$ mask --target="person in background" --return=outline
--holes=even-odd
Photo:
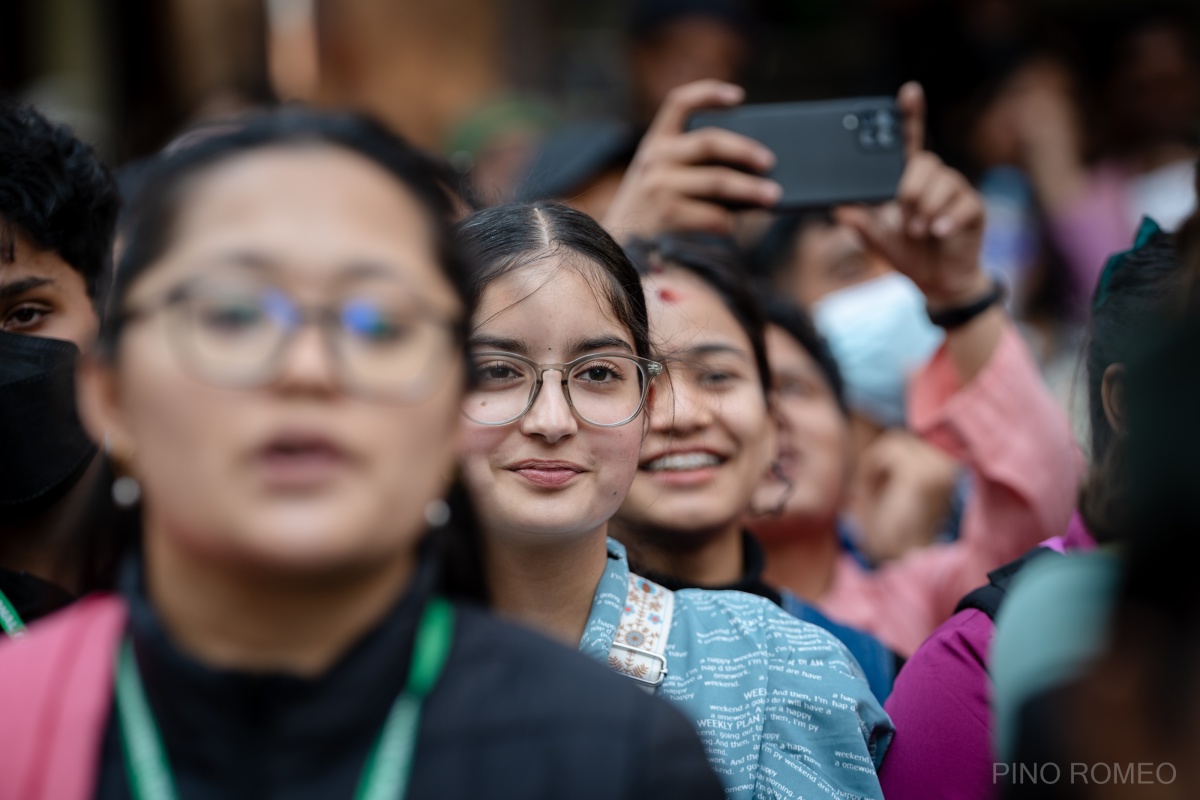
[[[1196,644],[1200,630],[1194,587],[1193,542],[1200,520],[1196,489],[1200,478],[1194,455],[1200,442],[1194,411],[1200,402],[1200,382],[1193,366],[1200,352],[1200,328],[1196,311],[1200,254],[1194,234],[1174,239],[1189,278],[1175,297],[1174,315],[1140,332],[1142,347],[1134,361],[1123,365],[1122,430],[1127,471],[1115,537],[1123,544],[1118,574],[1106,580],[1109,597],[1099,597],[1093,588],[1101,572],[1093,567],[1090,580],[1060,568],[1075,594],[1067,601],[1086,613],[1095,651],[1072,674],[1042,686],[1022,703],[1015,720],[1009,770],[999,778],[1005,798],[1185,798],[1195,796],[1200,786],[1197,772],[1194,703],[1196,692]],[[1048,785],[1013,779],[1023,767],[1026,776],[1034,764],[1048,773],[1077,771],[1074,780]],[[1065,564],[1095,557],[1086,554],[1058,561]],[[1079,633],[1069,630],[1068,636],[1078,643]]]
[[[1179,298],[1186,296],[1195,273],[1182,266],[1166,236],[1147,227],[1139,248],[1112,258],[1093,312],[1086,359],[1094,455],[1092,472],[1077,513],[1067,530],[990,575],[988,586],[974,591],[960,602],[957,612],[926,640],[904,667],[888,705],[889,711],[905,722],[904,730],[925,731],[921,736],[902,736],[882,774],[889,797],[987,797],[996,795],[994,765],[1002,760],[995,743],[1013,738],[1011,718],[1011,697],[1016,680],[1037,688],[1055,685],[1095,643],[1101,629],[1092,607],[1106,607],[1120,561],[1111,550],[1128,518],[1129,465],[1121,399],[1131,388],[1126,380],[1126,367],[1143,348],[1144,336],[1179,315]],[[1026,608],[1022,628],[1008,635],[1035,652],[1000,652],[995,620],[1015,603]],[[1049,554],[1092,550],[1098,543],[1111,546],[1069,559],[1053,559]],[[1006,661],[1017,666],[1017,680],[1003,674]],[[1053,633],[1035,642],[1048,626]],[[993,682],[993,664],[1001,671]],[[1024,582],[1032,579],[1034,596]]]
[[[516,197],[524,201],[558,199],[598,219],[603,219],[649,123],[677,87],[705,79],[729,83],[741,82],[749,65],[761,24],[749,0],[635,0],[629,9],[625,32],[630,43],[627,59],[632,106],[626,119],[593,119],[567,125],[545,139]]]
[[[1059,273],[1064,268],[1058,259],[1039,200],[1028,173],[1024,132],[1026,108],[1031,96],[1049,91],[1073,107],[1080,107],[1082,87],[1065,58],[1054,50],[1024,47],[992,67],[969,103],[965,124],[969,172],[984,199],[987,215],[982,254],[985,269],[1004,283],[1009,292],[1008,305],[1015,317],[1024,319],[1048,290],[1063,282]],[[1059,316],[1074,316],[1075,308],[1059,309]]]
[[[631,42],[629,61],[634,98],[634,115],[643,124],[647,124],[655,115],[673,89],[700,80],[708,79],[737,84],[744,78],[751,60],[754,45],[761,35],[760,22],[751,3],[744,0],[635,0],[628,21],[628,32]]]
[[[1,796],[69,800],[157,796],[548,798],[721,797],[696,735],[678,712],[587,660],[471,606],[486,595],[470,506],[448,491],[460,428],[469,269],[449,239],[454,206],[429,159],[362,117],[295,110],[255,118],[165,154],[151,165],[122,230],[123,246],[113,303],[96,352],[79,368],[80,408],[90,433],[110,438],[133,540],[122,567],[118,593],[82,600],[0,650]]]
[[[873,564],[893,559],[916,547],[956,538],[970,482],[953,458],[906,429],[906,393],[912,376],[927,362],[943,339],[942,332],[929,321],[920,291],[876,252],[852,228],[836,223],[827,211],[780,217],[768,230],[757,248],[755,271],[770,289],[809,311],[836,359],[843,388],[851,447],[849,480],[838,507],[845,540]]]
[[[630,261],[611,237],[591,219],[559,204],[540,203],[487,209],[462,222],[457,235],[480,268],[473,280],[478,306],[468,344],[476,386],[467,396],[462,472],[484,518],[486,562],[495,608],[574,647],[679,705],[698,728],[730,799],[783,795],[879,797],[873,774],[892,732],[853,657],[827,632],[792,618],[766,600],[737,592],[673,591],[634,573],[621,545],[607,538],[609,523],[633,482],[647,425],[641,414],[647,402],[654,408],[681,376],[657,376],[663,366],[652,355],[645,297]]]
[[[1082,106],[1083,85],[1059,47],[1026,45],[994,63],[965,111],[969,164],[968,171],[985,201],[986,218],[982,255],[984,268],[1004,284],[1008,293],[1007,306],[1034,355],[1046,383],[1068,415],[1080,447],[1087,447],[1086,387],[1080,382],[1079,358],[1084,346],[1084,322],[1074,278],[1051,232],[1051,225],[1029,176],[1023,130],[1029,98],[1050,90],[1066,103]]]
[[[458,124],[448,138],[445,150],[453,167],[466,176],[473,193],[484,207],[513,201],[520,184],[540,146],[540,141],[554,125],[556,120],[552,111],[535,98],[513,93],[506,93],[493,97],[476,109]]]
[[[1067,264],[1075,310],[1085,311],[1105,259],[1131,242],[1142,215],[1152,216],[1165,230],[1174,230],[1196,205],[1192,167],[1197,154],[1196,121],[1200,116],[1200,45],[1190,17],[1153,9],[1138,11],[1120,24],[1105,55],[1102,104],[1106,129],[1099,133],[1088,125],[1059,69],[1027,70],[1020,89],[993,122],[996,129],[1009,132],[1047,221],[1051,237]],[[1089,168],[1088,148],[1098,138],[1102,158]]]
[[[25,624],[58,608],[94,584],[106,561],[81,534],[93,520],[111,477],[105,460],[83,429],[76,412],[74,374],[79,352],[91,346],[111,277],[110,258],[119,202],[113,177],[91,149],[64,126],[51,123],[35,109],[0,100],[0,443],[0,615],[0,637],[21,633]]]
[[[1062,414],[1047,394],[1024,347],[999,304],[1000,293],[978,265],[983,216],[978,196],[960,175],[923,149],[923,95],[918,85],[907,84],[898,99],[905,112],[909,162],[895,201],[875,209],[838,208],[836,221],[852,229],[923,296],[929,313],[946,327],[946,340],[909,386],[908,427],[971,468],[974,484],[958,542],[919,549],[875,572],[864,570],[848,553],[818,563],[796,558],[795,568],[812,570],[819,580],[798,587],[826,586],[819,595],[801,595],[834,621],[869,632],[905,658],[952,612],[960,597],[985,579],[987,571],[1003,564],[1067,526],[1082,464]],[[701,521],[696,497],[718,498],[706,481],[655,486],[644,464],[620,516],[631,521],[639,555],[657,571],[705,587],[728,585],[742,574],[741,525],[746,506]],[[680,178],[670,190],[653,178],[649,160],[646,172],[631,175],[622,190],[626,214],[638,209],[645,224],[662,223],[678,213],[694,220],[729,220],[729,209],[676,188],[692,184]],[[847,316],[867,317],[876,312],[871,293],[842,300]],[[663,441],[701,440],[698,431],[673,430],[670,415],[663,415]],[[660,128],[661,136],[643,143],[645,153],[673,147],[669,121]],[[684,88],[698,97],[720,92],[720,86],[698,84]],[[690,167],[676,162],[674,173],[687,178]],[[647,440],[646,455],[654,454],[654,434]],[[826,525],[827,536],[836,537],[836,525]],[[724,470],[720,463],[713,468],[712,480]]]
[[[787,413],[766,366],[763,313],[754,295],[738,279],[742,258],[734,247],[697,236],[662,235],[648,240],[635,240],[626,247],[650,291],[648,301],[666,335],[668,373],[669,403],[651,408],[647,445],[664,452],[661,460],[644,454],[639,477],[614,526],[615,535],[630,544],[633,565],[664,586],[675,589],[700,588],[742,591],[768,599],[795,617],[830,631],[844,643],[863,669],[873,693],[882,701],[890,690],[897,666],[895,656],[872,636],[832,621],[813,606],[765,577],[764,549],[737,518],[769,518],[780,513],[791,488],[773,487],[756,498],[757,476],[769,470],[780,474],[785,464],[775,457],[776,420]],[[686,537],[687,527],[703,520],[711,526],[678,548],[683,566],[667,567],[653,550],[642,562],[638,534],[644,524],[659,524],[664,520],[683,523],[685,531],[663,531],[661,539]],[[681,515],[682,504],[667,509],[662,517],[638,511],[656,503],[653,474],[672,485],[678,471],[682,487],[712,478],[704,503]],[[686,549],[704,550],[706,544],[722,550],[688,562]],[[682,442],[678,459],[672,451],[673,425],[678,425]],[[700,569],[718,570],[719,579],[695,577]],[[724,457],[730,461],[727,469],[710,469]]]
[[[1126,453],[1134,444],[1127,417],[1127,394],[1139,390],[1130,385],[1129,367],[1154,348],[1172,328],[1194,316],[1199,265],[1181,256],[1175,237],[1146,222],[1133,249],[1110,257],[1094,295],[1087,373],[1094,456],[1092,471],[1079,502],[1079,524],[1105,548],[1066,559],[1041,559],[1021,571],[997,616],[989,668],[994,686],[992,701],[998,761],[1013,755],[1019,709],[1028,698],[1079,675],[1103,645],[1107,621],[1118,588],[1123,561],[1118,545],[1139,527],[1131,503],[1131,491],[1140,479]]]

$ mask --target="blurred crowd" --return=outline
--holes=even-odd
[[[160,53],[100,58],[123,82],[36,80],[25,32],[71,17],[73,0],[0,12],[0,333],[0,798],[301,797],[1192,797],[1200,783],[1193,751],[1200,610],[1190,593],[1190,541],[1200,525],[1197,406],[1200,344],[1200,13],[1186,3],[1038,4],[1016,0],[864,2],[847,11],[745,0],[630,0],[604,37],[544,69],[548,22],[588,13],[517,1],[449,0],[441,9],[366,0],[115,4],[109,19],[93,9],[62,28],[48,62],[90,64],[86,43],[127,44],[149,29],[180,46],[175,75],[151,75]],[[732,130],[688,125],[693,114],[755,102],[894,94],[905,168],[889,201],[779,211],[778,152]]]

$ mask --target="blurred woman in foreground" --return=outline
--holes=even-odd
[[[80,370],[81,413],[94,437],[105,435],[127,475],[113,493],[131,505],[141,493],[140,544],[125,562],[118,595],[86,600],[0,651],[0,748],[6,753],[0,795],[25,798],[274,797],[549,797],[720,796],[694,735],[679,715],[576,656],[450,599],[456,591],[481,594],[468,569],[451,570],[425,532],[431,527],[470,555],[470,515],[441,501],[452,468],[464,382],[465,270],[449,244],[450,203],[427,160],[373,124],[355,117],[293,112],[260,118],[165,155],[151,167],[126,228],[113,314],[102,333],[100,352]]]

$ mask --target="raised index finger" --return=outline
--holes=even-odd
[[[910,158],[917,153],[923,150],[925,146],[925,130],[926,104],[924,92],[920,82],[910,81],[901,86],[897,96],[897,104],[902,114],[904,127],[906,157]]]

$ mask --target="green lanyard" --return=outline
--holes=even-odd
[[[442,673],[452,642],[454,614],[453,607],[446,599],[435,597],[427,603],[418,625],[408,679],[368,755],[354,796],[356,800],[401,800],[405,795],[411,771],[423,701]],[[127,773],[134,800],[174,800],[178,797],[164,748],[139,676],[131,640],[127,636],[118,654],[116,681],[116,705],[124,748]]]
[[[26,627],[17,611],[2,590],[0,590],[0,627],[9,637],[16,639],[25,635]]]

